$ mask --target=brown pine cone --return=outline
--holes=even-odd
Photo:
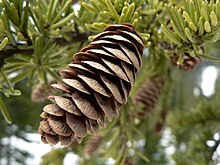
[[[61,70],[60,73],[62,81],[52,85],[54,88],[63,92],[62,96],[51,96],[50,99],[53,103],[45,106],[41,115],[43,119],[40,123],[39,131],[42,141],[51,145],[55,145],[59,142],[64,146],[69,146],[74,141],[81,142],[84,137],[89,133],[98,132],[98,122],[101,126],[105,126],[105,119],[106,115],[110,122],[113,117],[118,117],[119,115],[118,109],[127,102],[127,98],[135,79],[135,75],[141,65],[141,57],[144,47],[142,39],[131,25],[127,24],[116,25],[108,26],[105,31],[96,36],[90,44],[79,52],[74,55],[74,61],[68,65],[68,70]]]
[[[155,127],[154,125],[154,129],[156,133],[160,133],[164,127],[166,123],[166,119],[168,112],[169,111],[165,108],[160,112],[159,117],[160,115],[160,120],[156,122]]]
[[[138,117],[140,118],[144,118],[146,117],[148,113],[152,112],[158,100],[162,90],[164,83],[163,79],[161,77],[155,76],[156,77],[151,77],[144,82],[138,91],[134,99],[134,104],[136,105],[140,105],[141,110],[138,113]]]
[[[124,165],[134,165],[134,164],[133,160],[127,157],[125,162]]]
[[[56,91],[51,87],[49,86],[47,90],[45,84],[46,83],[40,82],[42,83],[37,84],[35,88],[33,90],[31,94],[31,100],[36,103],[39,103],[47,100],[47,97],[52,94],[54,93],[52,92]],[[53,81],[48,84],[50,85],[54,83],[56,82]]]
[[[87,155],[91,155],[95,153],[99,147],[99,145],[100,145],[102,141],[102,137],[100,135],[96,134],[94,134],[94,135],[90,137],[90,138],[86,144],[84,149],[84,153]]]
[[[178,58],[179,58],[177,54],[174,54],[174,55],[170,57],[171,61],[172,64],[179,67],[181,70],[186,71],[190,71],[192,70],[201,63],[201,61],[200,57],[197,56],[193,57],[191,56],[187,53],[185,53],[184,58],[184,60],[182,64],[181,65],[177,65]]]

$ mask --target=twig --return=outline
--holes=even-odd
[[[17,47],[11,46],[10,48],[0,51],[0,67],[1,69],[4,64],[4,61],[5,59],[10,57],[14,55],[15,54],[33,54],[33,48],[31,47],[27,49],[20,49]],[[79,42],[85,42],[88,38],[90,34],[88,33],[74,33],[76,32],[68,34],[71,36],[72,40],[70,41],[68,41],[63,38],[54,38],[53,41],[57,44],[61,46],[63,46],[73,44]],[[26,45],[27,47],[30,43],[27,45]],[[25,46],[24,44],[23,46]]]
[[[0,68],[4,65],[4,61],[5,59],[10,57],[14,55],[15,54],[19,54],[17,53],[24,54],[32,54],[33,52],[33,48],[25,49],[20,49],[16,47],[9,49],[0,51]]]
[[[69,35],[71,36],[72,40],[70,41],[68,41],[63,38],[55,38],[53,39],[56,44],[64,46],[67,45],[79,42],[83,42],[87,40],[90,34],[88,33],[70,33]]]

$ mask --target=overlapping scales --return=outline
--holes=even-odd
[[[59,71],[62,78],[62,81],[52,85],[52,87],[62,92],[62,96],[51,96],[50,99],[53,103],[45,106],[41,115],[43,119],[40,124],[39,131],[42,141],[51,145],[55,145],[59,142],[64,146],[69,146],[74,141],[81,142],[84,137],[89,133],[97,132],[99,125],[105,127],[106,123],[106,116],[110,122],[114,116],[116,119],[119,115],[118,109],[127,102],[127,98],[134,82],[136,73],[141,68],[141,57],[144,47],[142,39],[131,25],[127,24],[121,24],[117,25],[113,25],[106,28],[105,31],[96,36],[91,43],[73,56],[74,60],[71,64],[68,65],[68,69]]]

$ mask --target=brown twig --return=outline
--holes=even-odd
[[[18,53],[23,54],[31,54],[33,53],[33,49],[32,48],[26,49],[20,49],[16,47],[9,49],[0,51],[0,68],[4,65],[4,61],[5,59],[10,57],[14,55],[15,54],[20,54]]]
[[[73,32],[75,33],[70,33],[69,36],[71,36],[72,40],[70,41],[65,40],[64,38],[55,38],[53,39],[56,44],[63,46],[79,42],[83,42],[87,40],[90,34],[88,33],[79,33]]]
[[[4,65],[4,61],[5,59],[10,57],[16,54],[33,54],[33,48],[24,49],[20,49],[20,48],[13,46],[9,46],[11,47],[7,49],[2,49],[4,50],[0,51],[0,68]],[[63,38],[54,38],[53,41],[58,45],[63,46],[73,44],[79,42],[83,42],[87,40],[89,36],[89,33],[74,33],[76,32],[68,34],[71,36],[72,40],[70,41],[68,41]],[[27,46],[29,45],[30,43],[29,44],[25,46]],[[24,46],[26,45],[22,45]]]

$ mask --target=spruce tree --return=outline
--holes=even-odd
[[[68,153],[78,154],[80,158],[79,164],[106,164],[111,157],[115,165],[138,164],[148,164],[152,165],[165,164],[170,164],[171,160],[180,165],[202,165],[217,164],[220,160],[217,150],[220,140],[220,116],[219,89],[217,80],[214,94],[208,98],[203,94],[200,85],[201,72],[208,65],[214,65],[218,70],[220,27],[220,0],[214,0],[74,0],[0,0],[0,109],[4,118],[0,123],[1,128],[0,135],[0,151],[11,150],[11,146],[7,147],[2,141],[3,137],[16,136],[25,138],[21,132],[38,132],[41,136],[41,140],[48,145],[64,146],[65,148],[54,149],[43,157],[41,164],[61,164]],[[174,146],[175,152],[169,158],[167,150],[169,146]],[[24,109],[17,112],[17,106],[24,107],[30,107],[29,112]],[[23,152],[24,158],[29,155],[18,149],[14,149],[18,154]],[[169,133],[169,145],[165,144],[167,133]],[[6,131],[16,126],[19,131]],[[9,155],[0,155],[0,161]],[[26,125],[31,125],[31,130],[26,129]],[[19,163],[21,157],[14,160]],[[18,116],[20,111],[24,115]],[[39,110],[36,114],[35,108]]]

